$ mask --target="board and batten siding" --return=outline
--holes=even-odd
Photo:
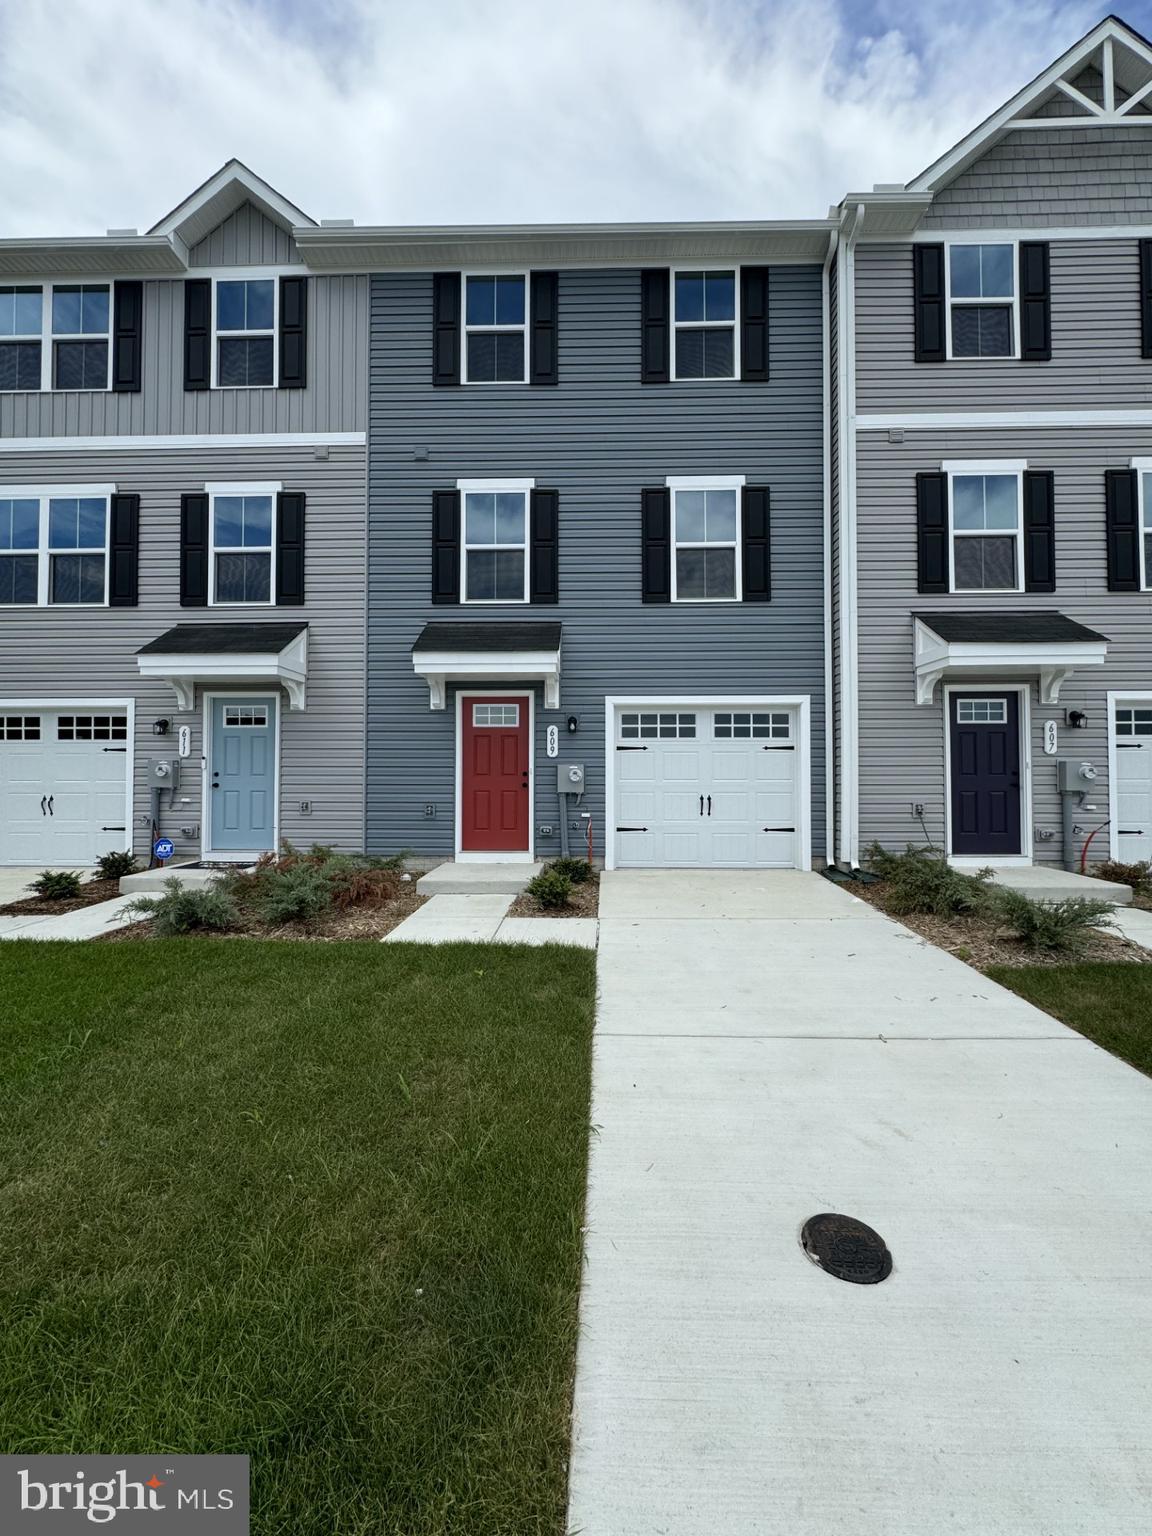
[[[1009,133],[936,195],[921,224],[926,229],[1020,228],[1039,231],[1060,226],[1147,224],[1149,208],[1148,178],[1152,177],[1152,123],[1146,128],[1062,128],[1050,130],[1029,129]]]
[[[859,412],[901,412],[1132,408],[1152,404],[1152,361],[1141,356],[1140,300],[1138,242],[1133,238],[1055,240],[1050,245],[1052,360],[1045,362],[964,359],[932,364],[914,362],[913,253],[912,244],[861,244],[857,250],[857,408]]]
[[[301,263],[302,259],[291,234],[264,215],[250,203],[244,203],[190,249],[188,259],[191,267],[244,267],[268,264],[285,265]]]
[[[148,853],[149,759],[176,756],[178,726],[192,728],[192,754],[183,766],[178,811],[163,810],[161,830],[175,840],[178,858],[200,854],[200,838],[182,836],[180,828],[201,823],[202,690],[193,713],[180,714],[171,688],[139,678],[136,651],[179,623],[309,622],[307,708],[292,714],[281,692],[280,835],[296,843],[329,842],[354,851],[363,847],[365,454],[363,447],[332,447],[325,461],[306,448],[56,452],[5,454],[0,442],[0,485],[109,484],[140,495],[139,606],[119,608],[0,608],[0,697],[33,699],[133,698],[136,702],[134,845],[139,856]],[[240,606],[186,609],[179,605],[179,526],[181,493],[202,490],[206,481],[271,481],[307,494],[306,604],[300,607]],[[152,735],[152,722],[168,717],[173,727],[166,739]],[[311,815],[299,814],[301,800],[312,801]]]
[[[894,849],[924,841],[924,831],[911,812],[911,802],[924,802],[927,834],[942,846],[945,832],[944,730],[940,687],[930,706],[914,702],[913,612],[1056,610],[1109,638],[1106,665],[1074,672],[1064,684],[1057,706],[1040,705],[1034,674],[1031,683],[1034,827],[1053,836],[1033,840],[1036,861],[1059,861],[1062,856],[1055,758],[1042,754],[1043,720],[1063,721],[1066,708],[1087,713],[1088,729],[1060,728],[1059,755],[1090,759],[1100,773],[1093,798],[1101,809],[1080,819],[1091,828],[1108,816],[1107,690],[1152,691],[1152,595],[1109,593],[1106,572],[1104,472],[1110,468],[1127,468],[1132,456],[1152,456],[1152,430],[1079,427],[1074,433],[1054,428],[908,433],[903,443],[891,443],[884,432],[860,432],[858,439],[860,746],[861,847],[875,839]],[[1055,475],[1056,592],[1052,594],[964,594],[921,596],[917,591],[915,474],[957,460],[1025,459],[1031,469],[1051,469]],[[1107,839],[1097,838],[1101,858],[1107,855]]]
[[[448,857],[454,852],[455,710],[431,711],[428,687],[412,671],[411,647],[426,622],[501,620],[563,622],[560,710],[546,713],[537,689],[535,826],[555,829],[535,838],[538,853],[559,851],[555,763],[545,756],[545,725],[559,724],[561,759],[585,763],[596,856],[604,850],[605,695],[807,694],[812,700],[813,853],[824,855],[821,268],[807,265],[772,268],[769,383],[714,381],[651,386],[640,384],[640,281],[638,269],[562,270],[559,279],[559,386],[432,386],[432,277],[426,272],[372,278],[367,846],[377,853],[407,847],[422,855]],[[771,488],[773,596],[768,604],[644,605],[641,601],[640,492],[668,475],[736,474]],[[559,605],[432,605],[430,599],[432,493],[463,477],[523,477],[559,490]],[[579,717],[575,735],[564,730],[567,715]]]

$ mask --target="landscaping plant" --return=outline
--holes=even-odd
[[[1152,860],[1133,863],[1125,863],[1112,860],[1108,860],[1092,869],[1091,873],[1100,878],[1105,880],[1130,886],[1135,894],[1145,896],[1152,895]]]
[[[593,867],[588,860],[576,857],[562,856],[551,861],[548,867],[549,871],[560,875],[567,879],[573,884],[582,884],[588,881],[593,873]]]
[[[552,868],[543,871],[529,882],[526,888],[527,894],[535,900],[542,909],[549,910],[560,909],[568,905],[571,896],[572,884],[571,879]]]
[[[972,874],[955,870],[936,848],[909,846],[903,854],[895,854],[874,843],[867,856],[872,869],[886,882],[886,906],[895,915],[922,913],[944,916],[975,912],[984,907],[989,899],[990,870],[980,870]]]
[[[198,887],[184,885],[174,876],[164,881],[164,893],[157,897],[141,896],[121,909],[151,919],[157,937],[171,937],[198,931],[228,931],[240,925],[240,912],[233,897],[220,880]]]
[[[1074,897],[1055,902],[1037,901],[1016,890],[1002,887],[995,892],[992,910],[1000,923],[1031,950],[1074,952],[1082,947],[1085,940],[1091,933],[1106,925],[1113,909],[1110,903],[1098,899]]]
[[[132,853],[121,850],[111,850],[97,860],[97,873],[94,879],[103,880],[119,879],[132,874],[137,870],[137,860]]]
[[[48,901],[70,899],[80,896],[82,883],[79,875],[69,871],[59,871],[45,870],[28,886],[40,899]]]
[[[322,866],[304,860],[269,866],[250,898],[252,907],[261,920],[273,926],[292,921],[305,921],[330,911],[333,905],[333,883]]]

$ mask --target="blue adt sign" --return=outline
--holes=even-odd
[[[155,857],[159,860],[166,860],[172,857],[174,850],[174,844],[170,839],[164,838],[160,838],[155,841],[153,850]]]

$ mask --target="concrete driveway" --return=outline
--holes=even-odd
[[[894,1536],[1146,1536],[1152,1485],[1152,1081],[815,875],[628,872],[603,877],[586,1272],[576,1390],[569,1530],[588,1536]],[[894,1255],[894,1274],[880,1286],[847,1285],[810,1264],[797,1244],[806,1217],[830,1209],[859,1217],[881,1231]]]

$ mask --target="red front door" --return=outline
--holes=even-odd
[[[461,704],[463,725],[462,850],[472,852],[529,851],[529,700],[525,697],[493,697],[465,697]]]

